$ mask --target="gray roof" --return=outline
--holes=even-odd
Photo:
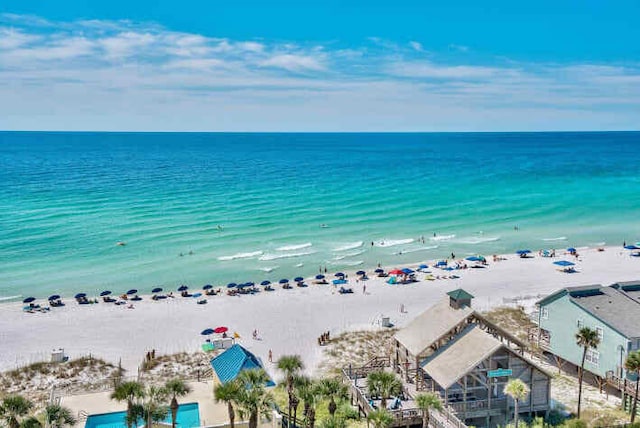
[[[473,314],[474,312],[471,308],[467,307],[455,309],[450,306],[449,297],[447,297],[438,303],[419,315],[404,328],[397,332],[394,337],[414,356],[418,355],[428,348],[432,344],[455,326]]]
[[[640,301],[636,300],[626,293],[611,287],[600,287],[598,294],[581,297],[570,295],[570,299],[585,310],[628,338],[636,337],[640,337]]]
[[[438,383],[443,388],[449,388],[457,381],[502,347],[502,343],[489,334],[484,332],[478,325],[474,324],[467,327],[463,332],[432,356],[426,359],[422,366],[426,373]]]

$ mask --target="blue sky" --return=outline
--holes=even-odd
[[[526,2],[500,1],[307,1],[94,1],[4,0],[0,6],[0,129],[235,131],[463,131],[640,129],[640,1],[548,1]]]

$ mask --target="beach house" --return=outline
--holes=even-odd
[[[630,379],[624,367],[625,360],[629,352],[640,349],[640,281],[614,283],[609,286],[595,285],[563,288],[537,302],[538,310],[537,321],[538,325],[536,341],[540,349],[553,355],[559,367],[563,368],[569,364],[574,367],[580,366],[583,350],[576,342],[575,335],[581,327],[588,327],[596,331],[601,342],[596,349],[588,349],[585,360],[585,372],[590,375],[587,380],[595,381],[602,390],[608,383],[624,392],[626,384]]]
[[[525,343],[511,334],[492,323],[471,307],[473,296],[464,290],[460,289],[447,293],[447,297],[418,316],[404,328],[394,335],[391,367],[403,377],[410,390],[438,392],[446,407],[453,409],[456,415],[468,425],[479,427],[493,427],[505,424],[513,415],[513,402],[504,392],[505,385],[511,379],[519,378],[528,385],[531,392],[520,404],[519,410],[522,415],[543,416],[549,411],[550,397],[550,375],[524,356]]]

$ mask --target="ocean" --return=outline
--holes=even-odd
[[[510,253],[516,250],[614,245],[640,241],[640,132],[566,133],[287,134],[175,133],[0,133],[0,301],[30,295],[42,298],[54,293],[70,296],[80,291],[92,294],[108,288],[117,293],[136,287],[142,294],[157,286],[172,289],[183,283],[197,289],[206,284],[270,280],[345,270],[372,269],[377,265],[400,266],[456,255]]]

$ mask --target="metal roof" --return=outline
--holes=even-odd
[[[237,378],[240,372],[244,370],[263,368],[259,359],[253,354],[238,344],[234,344],[233,346],[211,360],[211,364],[220,382],[224,384]],[[275,386],[275,383],[270,379],[265,386]]]
[[[601,287],[598,294],[581,297],[574,296],[570,296],[571,301],[622,334],[629,338],[640,337],[640,302],[624,292],[612,287]]]

